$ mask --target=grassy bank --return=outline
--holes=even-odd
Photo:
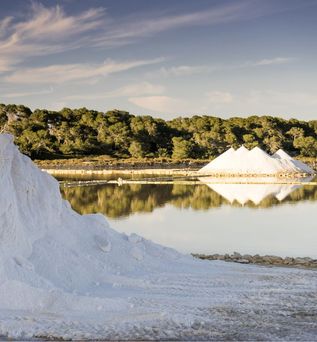
[[[198,169],[209,162],[211,160],[201,159],[200,160],[194,159],[188,159],[178,160],[167,158],[149,158],[135,159],[137,158],[119,159],[111,158],[107,156],[98,156],[96,157],[87,157],[67,159],[43,160],[35,160],[36,164],[43,169],[58,169],[62,170],[73,169],[83,170],[122,169],[193,169],[191,170]]]

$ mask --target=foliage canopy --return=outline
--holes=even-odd
[[[93,155],[107,155],[120,158],[126,158],[131,156],[137,158],[171,157],[175,159],[196,158],[210,158],[223,152],[231,146],[236,148],[242,144],[249,148],[258,146],[270,153],[282,148],[292,155],[299,155],[311,157],[317,157],[317,120],[307,121],[302,121],[295,119],[286,120],[281,118],[269,116],[251,116],[247,118],[235,117],[224,119],[207,115],[184,118],[180,117],[167,121],[149,116],[136,116],[124,111],[116,110],[101,112],[90,110],[86,108],[74,109],[65,108],[58,112],[41,109],[32,110],[22,105],[8,105],[0,104],[0,128],[14,135],[21,151],[35,158],[42,158]]]

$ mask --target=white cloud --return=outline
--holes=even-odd
[[[46,67],[22,69],[11,74],[5,77],[6,81],[11,83],[26,84],[59,84],[74,81],[91,79],[93,78],[106,76],[110,74],[119,72],[142,66],[159,63],[164,59],[158,57],[157,59],[147,60],[140,60],[120,62],[109,59],[101,64],[73,64],[51,65]]]
[[[143,97],[133,97],[129,98],[129,102],[130,102],[142,108],[161,113],[174,113],[183,114],[189,112],[187,102],[184,100],[167,96],[145,96]]]
[[[133,97],[145,95],[156,95],[161,94],[166,90],[163,86],[146,82],[139,82],[141,83],[131,84],[119,88],[112,91],[105,91],[97,93],[92,94],[72,95],[64,97],[65,100],[95,100],[107,98],[126,97]]]
[[[264,59],[251,63],[252,66],[261,66],[272,65],[285,64],[293,61],[294,59],[295,58],[285,57],[277,57],[269,59]]]
[[[209,103],[214,104],[228,104],[233,102],[233,98],[232,94],[228,92],[218,91],[210,91],[206,93],[206,96]]]
[[[158,70],[150,73],[149,72],[149,76],[169,77],[178,76],[188,76],[196,74],[198,74],[206,72],[210,72],[213,68],[207,66],[187,65],[179,65],[181,66],[163,67]]]

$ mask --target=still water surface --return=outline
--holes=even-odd
[[[283,256],[306,256],[317,258],[317,186],[313,185],[243,184],[207,184],[203,183],[196,185],[172,184],[124,184],[120,186],[116,184],[109,184],[86,186],[61,187],[63,196],[69,201],[74,209],[80,213],[102,213],[106,216],[112,227],[121,232],[130,233],[136,233],[163,245],[169,246],[186,253],[224,254],[236,251],[245,254],[267,254]]]

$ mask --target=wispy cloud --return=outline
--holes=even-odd
[[[3,18],[5,19],[0,20],[0,37],[3,37],[5,35],[10,24],[13,19],[14,18],[10,16],[8,17]]]
[[[165,89],[162,85],[154,84],[147,82],[139,82],[141,83],[130,84],[111,91],[105,91],[97,93],[65,96],[63,99],[66,100],[95,100],[108,98],[125,97],[134,97],[148,95],[156,95],[164,93]]]
[[[11,83],[26,84],[57,84],[74,81],[91,79],[94,78],[107,76],[107,75],[124,71],[138,67],[162,62],[163,58],[155,58],[157,59],[128,61],[120,62],[109,59],[101,64],[73,64],[51,65],[46,67],[36,68],[30,68],[22,69],[5,77],[6,81]]]
[[[52,88],[36,91],[22,92],[18,92],[6,93],[2,94],[3,97],[8,98],[26,97],[33,96],[41,95],[45,95],[53,93],[54,89],[51,87]]]
[[[204,65],[183,65],[168,67],[162,67],[157,70],[149,72],[146,76],[153,77],[173,77],[190,76],[196,74],[211,73],[216,72],[227,71],[252,68],[287,64],[296,61],[296,59],[292,57],[275,57],[273,58],[266,58],[258,60],[252,61],[247,61],[242,63],[236,64],[226,64]]]
[[[215,69],[209,66],[189,65],[180,65],[178,66],[166,67],[162,67],[159,69],[155,71],[148,73],[149,78],[150,77],[170,77],[187,76],[191,76],[191,75],[203,73],[211,71]]]
[[[203,10],[190,13],[173,14],[165,12],[139,15],[135,13],[129,16],[114,19],[109,16],[104,8],[92,8],[75,15],[68,15],[61,6],[46,7],[33,1],[31,8],[25,14],[22,19],[10,16],[3,18],[0,22],[0,72],[8,71],[26,59],[33,56],[45,56],[83,47],[105,47],[129,44],[141,38],[152,36],[161,32],[191,26],[212,25],[223,24],[235,21],[248,19],[264,15],[276,11],[276,8],[262,5],[258,2],[246,0],[237,2],[224,2],[217,6],[212,6]]]
[[[288,57],[277,57],[268,59],[263,59],[253,62],[249,62],[249,65],[247,62],[246,66],[266,66],[273,65],[286,64],[294,61],[294,58]]]
[[[277,13],[295,9],[301,6],[290,4],[285,4],[282,6],[273,1],[269,1],[265,2],[257,0],[242,0],[230,2],[218,2],[221,4],[211,6],[199,11],[194,11],[190,13],[169,13],[165,11],[154,15],[142,13],[142,17],[135,13],[119,21],[114,21],[104,34],[99,36],[95,37],[94,42],[101,46],[130,44],[136,40],[145,37],[149,37],[165,31],[173,30],[191,26],[210,26],[248,20],[268,15],[272,13]]]
[[[25,19],[18,22],[16,18],[10,17],[6,17],[0,21],[0,71],[8,71],[16,64],[31,56],[40,56],[65,51],[89,44],[91,35],[97,28],[101,28],[104,23],[105,17],[105,11],[101,8],[93,8],[83,12],[75,16],[67,16],[61,7],[57,6],[49,8],[37,3],[33,3],[30,12],[25,15]]]
[[[241,1],[218,6],[214,6],[205,10],[190,13],[174,14],[169,14],[165,12],[154,16],[144,18],[144,17],[138,18],[135,14],[129,18],[129,17],[119,23],[121,24],[114,23],[114,28],[109,30],[102,36],[96,37],[95,42],[99,45],[109,45],[128,44],[135,39],[152,36],[158,33],[188,26],[193,26],[212,25],[226,23],[241,19],[248,17],[258,16],[260,12],[256,8],[250,1]]]

